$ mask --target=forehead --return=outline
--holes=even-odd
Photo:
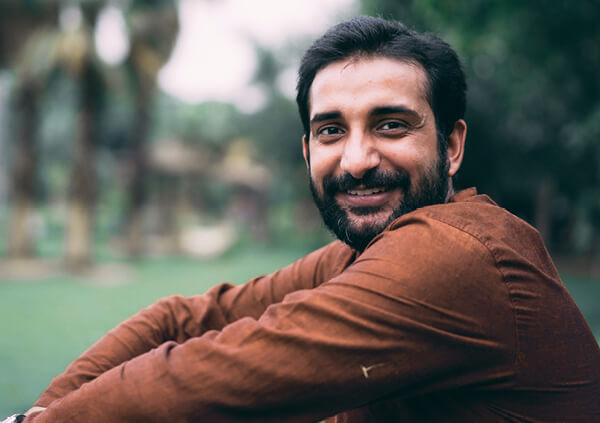
[[[346,60],[332,63],[319,71],[316,75],[311,86],[309,94],[310,116],[329,110],[336,110],[341,111],[358,107],[366,108],[387,105],[403,105],[424,113],[430,108],[426,96],[428,83],[426,73],[420,64],[388,58],[352,58]]]

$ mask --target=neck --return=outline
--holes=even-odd
[[[453,189],[452,183],[453,182],[449,181],[449,187],[448,192],[446,196],[445,202],[447,203],[452,196],[454,196],[455,192],[454,187]]]

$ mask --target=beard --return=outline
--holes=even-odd
[[[416,184],[404,169],[399,169],[392,172],[382,172],[375,168],[370,170],[361,178],[357,179],[348,173],[340,176],[328,176],[323,179],[322,186],[322,195],[318,191],[309,171],[309,184],[312,195],[327,228],[339,239],[358,251],[363,251],[372,239],[384,230],[392,221],[405,214],[425,206],[445,203],[449,189],[448,164],[446,154],[441,154],[436,161],[427,170]],[[371,224],[358,224],[351,219],[350,213],[356,216],[366,216],[375,214],[383,211],[383,207],[349,207],[347,211],[336,202],[335,195],[359,188],[363,189],[376,188],[383,188],[386,192],[398,188],[402,193],[402,197],[398,204],[394,205],[388,218]]]

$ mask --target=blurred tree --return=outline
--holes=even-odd
[[[127,191],[128,204],[126,214],[126,247],[129,254],[136,256],[140,254],[143,244],[141,240],[142,228],[141,211],[147,201],[148,157],[147,147],[149,127],[149,116],[156,87],[158,71],[169,58],[178,29],[177,11],[172,0],[163,0],[145,1],[137,0],[132,2],[126,12],[131,47],[125,62],[133,93],[135,108],[133,127],[128,148],[129,156]]]
[[[81,14],[81,21],[71,26],[67,25],[62,46],[69,51],[64,56],[63,66],[67,73],[77,83],[79,94],[78,126],[73,146],[66,231],[64,245],[64,261],[71,270],[79,270],[91,264],[93,239],[93,213],[96,191],[95,155],[99,122],[105,88],[102,75],[102,66],[95,56],[93,40],[93,28],[102,5],[100,1],[89,0],[81,2],[80,6],[67,6],[75,9],[63,13]]]
[[[34,84],[22,82],[16,95],[15,107],[19,110],[17,143],[13,152],[13,161],[10,185],[12,197],[12,204],[9,224],[8,228],[7,253],[9,257],[18,259],[32,257],[34,253],[34,239],[33,228],[31,224],[33,215],[32,211],[35,200],[37,156],[36,149],[37,107],[37,90]]]
[[[265,199],[269,204],[262,207],[268,215],[268,231],[272,242],[289,242],[292,238],[295,245],[303,244],[316,247],[330,240],[314,205],[307,182],[306,168],[302,155],[302,139],[303,130],[298,114],[296,103],[285,88],[285,79],[291,71],[295,77],[298,62],[306,45],[311,40],[296,41],[289,42],[275,51],[259,45],[255,46],[258,63],[253,80],[254,84],[262,88],[266,95],[266,103],[262,109],[248,116],[238,125],[248,137],[252,139],[252,144],[258,149],[261,162],[265,163],[278,180],[269,187],[269,197]]]
[[[52,75],[61,70],[76,81],[79,89],[80,106],[78,120],[78,128],[73,149],[68,213],[65,238],[64,254],[67,265],[77,269],[91,261],[92,213],[95,192],[94,147],[103,89],[100,69],[94,55],[89,22],[94,22],[101,2],[93,0],[83,1],[81,9],[74,4],[57,1],[31,1],[23,2],[14,1],[2,4],[8,12],[1,17],[11,20],[7,27],[10,32],[3,36],[3,59],[12,57],[7,51],[18,58],[13,64],[17,77],[17,109],[20,115],[20,138],[16,144],[14,166],[12,178],[13,202],[12,222],[9,227],[8,254],[14,257],[32,256],[33,250],[33,239],[29,222],[36,189],[35,184],[36,172],[39,166],[36,154],[35,139],[37,128],[37,112],[41,92]],[[31,33],[19,32],[19,18],[22,14],[23,30],[30,29]],[[9,40],[22,40],[10,45]],[[58,25],[59,15],[62,22]]]
[[[256,144],[260,149],[264,157],[271,161],[270,166],[275,166],[284,174],[289,174],[289,171],[300,166],[304,167],[302,156],[301,138],[302,130],[294,100],[287,97],[281,92],[277,84],[278,77],[282,73],[284,65],[278,59],[276,53],[260,46],[255,46],[258,63],[253,82],[263,89],[267,97],[266,105],[260,110],[249,117],[244,130],[252,135]]]
[[[56,27],[58,1],[34,1],[24,2],[16,0],[7,0],[0,3],[0,67],[9,67],[15,70],[16,84],[14,99],[17,118],[17,133],[13,144],[11,173],[10,178],[11,203],[10,220],[8,225],[7,256],[17,259],[28,258],[34,255],[34,236],[32,222],[36,188],[36,172],[38,165],[37,149],[38,105],[41,92],[52,68],[53,31]]]
[[[99,0],[64,1],[58,0],[10,0],[0,3],[0,65],[16,68],[17,86],[15,105],[20,117],[19,137],[14,144],[12,178],[12,208],[7,247],[10,256],[24,257],[33,255],[32,211],[36,189],[36,173],[39,167],[36,144],[38,109],[42,90],[58,69],[76,83],[79,108],[78,106],[77,128],[72,149],[68,207],[64,246],[64,260],[70,268],[79,269],[88,265],[92,258],[93,213],[97,187],[95,164],[95,153],[101,139],[100,122],[108,87],[105,83],[106,68],[95,56],[93,32],[100,10],[107,5]],[[172,0],[126,2],[131,46],[124,69],[129,78],[134,104],[133,122],[128,143],[130,177],[127,184],[129,205],[127,224],[130,251],[136,253],[139,248],[139,213],[145,200],[146,162],[146,141],[149,123],[149,114],[158,71],[167,59],[177,32],[177,20],[176,11]]]

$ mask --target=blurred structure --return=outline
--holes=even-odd
[[[145,212],[139,215],[140,232],[144,235],[141,242],[148,247],[144,253],[157,254],[184,254],[201,258],[210,258],[221,254],[231,247],[238,237],[238,228],[254,235],[257,240],[267,238],[268,191],[271,187],[273,176],[269,169],[252,159],[248,141],[241,139],[233,141],[224,155],[219,156],[203,148],[200,143],[191,145],[181,140],[169,139],[157,141],[149,151],[149,175],[154,182],[150,191],[150,199],[145,205]],[[215,206],[206,187],[213,187],[226,191],[224,203],[215,218],[203,222],[201,216],[208,217]],[[181,225],[181,220],[188,223]]]

